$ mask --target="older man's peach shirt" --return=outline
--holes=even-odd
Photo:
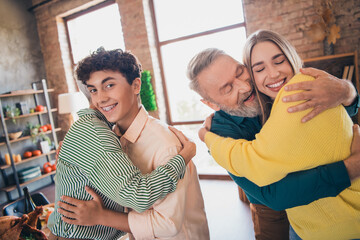
[[[150,209],[142,213],[138,213],[135,211],[130,211],[128,219],[133,236],[137,239],[177,239],[181,240],[190,239],[204,240],[209,239],[209,233],[207,220],[205,212],[203,199],[200,187],[196,167],[191,161],[187,167],[184,178],[180,180],[175,191],[162,200],[158,200]],[[148,115],[145,109],[142,107],[135,119],[120,140],[125,151],[133,162],[141,171],[144,174],[152,172],[157,166],[165,164],[170,159],[177,154],[181,148],[181,144],[175,135],[170,131],[166,125]]]

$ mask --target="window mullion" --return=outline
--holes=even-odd
[[[246,27],[245,23],[243,22],[244,23],[240,23],[227,26],[219,28],[206,31],[198,33],[180,37],[177,38],[164,41],[159,41],[159,45],[160,47],[168,44],[186,40],[193,38],[198,37],[204,36],[220,32],[233,29],[242,27]]]

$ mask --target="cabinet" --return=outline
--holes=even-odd
[[[32,89],[15,91],[0,95],[1,123],[4,141],[0,143],[0,151],[3,152],[7,151],[9,153],[11,165],[6,165],[4,161],[0,166],[0,170],[4,180],[5,186],[0,189],[0,191],[6,192],[8,201],[12,201],[11,192],[17,190],[20,198],[22,195],[22,187],[26,186],[39,180],[50,176],[52,181],[55,171],[41,175],[26,182],[20,183],[18,175],[18,171],[24,168],[31,163],[37,164],[35,160],[46,158],[47,163],[51,161],[51,157],[56,151],[54,150],[58,147],[58,143],[56,133],[62,129],[58,128],[55,128],[52,114],[58,110],[51,107],[49,96],[49,92],[54,92],[54,90],[47,88],[46,79],[41,81],[32,83]],[[51,149],[50,152],[28,158],[23,158],[22,161],[15,161],[12,154],[19,154],[22,156],[25,151],[29,150],[25,143],[30,143],[30,146],[35,144],[28,141],[32,138],[30,135],[11,140],[9,134],[15,126],[11,126],[11,121],[22,121],[25,119],[31,119],[41,125],[50,124],[52,129],[40,134],[48,136],[53,143],[55,149]],[[4,114],[3,108],[6,103],[17,100],[23,97],[28,97],[26,103],[36,106],[43,102],[46,107],[43,111],[39,112],[27,113],[18,116],[8,117]],[[37,146],[33,146],[35,150]],[[16,152],[15,147],[17,148],[17,152]]]
[[[339,54],[313,58],[307,59],[304,60],[304,67],[312,67],[323,70],[339,78],[343,78],[343,74],[346,66],[354,66],[352,75],[351,80],[356,88],[360,94],[359,78],[358,63],[358,55],[356,50],[355,52],[351,53]],[[353,119],[354,123],[360,123],[360,114],[358,113]]]

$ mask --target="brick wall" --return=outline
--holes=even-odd
[[[296,48],[302,58],[307,58],[321,56],[323,55],[323,42],[316,43],[312,42],[305,34],[311,24],[316,22],[320,19],[315,10],[320,5],[320,1],[314,0],[243,0],[247,29],[247,33],[250,34],[259,29],[267,29],[275,31],[285,36]],[[334,47],[335,54],[353,52],[360,49],[360,4],[358,0],[338,0],[333,2],[334,13],[337,25],[341,28],[341,38],[337,42]]]
[[[122,28],[125,44],[126,49],[130,51],[137,56],[142,65],[143,70],[149,70],[152,74],[152,82],[155,92],[159,92],[156,88],[154,73],[154,66],[158,66],[158,62],[154,57],[154,51],[155,45],[153,37],[149,37],[149,33],[151,35],[153,31],[149,25],[150,20],[148,5],[144,4],[142,0],[117,0],[121,17]],[[159,118],[159,111],[154,111],[149,113],[154,117]]]
[[[74,82],[70,55],[63,18],[77,12],[88,8],[105,1],[103,0],[54,0],[36,8],[34,12],[37,20],[38,29],[41,47],[44,57],[47,78],[49,83],[49,86],[56,89],[55,95],[66,92],[70,92],[76,90]],[[147,29],[145,22],[145,18],[142,0],[116,0],[121,16],[122,25],[126,48],[135,54],[141,62],[144,69],[153,72],[153,59],[150,51],[154,48],[154,44],[150,45],[148,40]],[[59,126],[63,129],[63,135],[69,127],[69,116],[59,115],[57,117]],[[158,117],[158,111],[150,113],[155,117]],[[53,98],[52,101],[57,106],[57,98]],[[37,4],[39,0],[33,0],[33,5]],[[153,80],[155,89],[155,79]]]
[[[287,37],[297,49],[303,59],[323,55],[323,43],[313,43],[304,33],[312,23],[316,22],[319,18],[314,8],[319,6],[319,1],[313,0],[243,0],[248,34],[262,28],[273,30]],[[70,59],[64,28],[63,17],[103,1],[104,0],[54,0],[37,8],[34,12],[37,20],[39,36],[44,59],[47,78],[51,87],[56,89],[56,94],[67,92],[74,89]],[[152,81],[157,94],[157,100],[160,111],[151,114],[156,117],[160,116],[164,120],[165,112],[159,68],[151,23],[151,17],[149,11],[148,0],[115,0],[119,7],[126,48],[134,53],[140,60],[144,69],[149,70],[153,77]],[[357,0],[338,0],[334,5],[336,20],[341,29],[341,37],[335,46],[335,54],[351,52],[359,49],[360,43],[360,5]],[[62,116],[58,116],[59,124],[65,131],[69,127],[68,120]],[[33,0],[33,5],[41,1]],[[57,99],[51,100],[57,105]]]
[[[40,43],[44,59],[47,80],[50,88],[54,88],[55,92],[51,100],[54,106],[58,106],[57,95],[63,93],[72,92],[77,90],[73,76],[72,64],[71,59],[63,17],[68,16],[76,12],[83,10],[100,3],[104,0],[55,0],[37,7],[34,11],[36,17]],[[59,113],[56,117],[58,126],[62,128],[62,132],[58,134],[59,136],[59,140],[62,140],[66,132],[70,126],[70,115],[66,114],[60,115]],[[33,6],[40,2],[37,0],[33,0]]]

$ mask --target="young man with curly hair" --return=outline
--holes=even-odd
[[[129,207],[139,212],[143,212],[149,208],[157,201],[176,189],[179,179],[184,178],[186,165],[195,154],[195,145],[186,139],[184,135],[179,135],[178,151],[170,156],[164,156],[167,161],[145,173],[139,168],[134,165],[125,152],[118,137],[112,130],[114,124],[122,131],[129,127],[133,119],[139,111],[138,95],[140,91],[140,82],[141,66],[133,54],[119,50],[107,51],[99,49],[90,56],[81,61],[77,70],[77,76],[89,89],[92,103],[96,109],[84,109],[79,112],[79,120],[74,123],[66,135],[61,148],[57,163],[55,202],[67,200],[61,196],[65,195],[83,200],[90,200],[92,196],[88,193],[86,189],[92,194],[99,194],[105,208],[117,212],[123,212],[125,207]],[[79,225],[73,225],[66,222],[64,216],[60,216],[61,206],[55,204],[55,211],[50,218],[51,239],[117,239],[126,233],[108,226],[98,225],[89,226]],[[92,215],[91,219],[95,220],[100,219],[101,216]],[[180,151],[182,144],[184,148]]]
[[[78,79],[86,85],[90,95],[92,103],[100,113],[104,115],[108,121],[115,123],[114,132],[119,136],[122,149],[128,154],[134,165],[138,167],[143,174],[149,174],[158,167],[167,163],[170,158],[176,156],[181,149],[181,144],[175,135],[169,130],[167,126],[156,119],[150,117],[142,105],[139,96],[141,85],[140,75],[141,67],[132,54],[118,50],[109,51],[101,50],[80,62],[76,71]],[[101,226],[107,226],[120,231],[132,233],[131,237],[138,239],[209,239],[209,232],[205,210],[196,168],[191,161],[187,167],[183,179],[179,181],[175,191],[167,195],[164,199],[156,201],[151,208],[141,213],[139,210],[130,205],[133,210],[128,213],[120,212],[103,205],[104,199],[91,190],[87,191],[93,196],[94,200],[79,198],[84,201],[73,199],[79,197],[68,195],[75,198],[64,197],[63,200],[68,203],[59,203],[61,215],[67,216],[63,219],[67,226],[82,227],[78,225],[92,226],[94,228]],[[132,201],[148,201],[149,196],[143,195]],[[108,137],[105,142],[118,141]],[[117,202],[123,205],[123,202]]]

